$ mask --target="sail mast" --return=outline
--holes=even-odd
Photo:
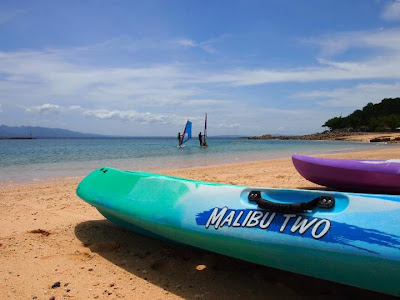
[[[207,133],[207,113],[205,113],[205,118],[204,133],[204,142],[206,145]]]

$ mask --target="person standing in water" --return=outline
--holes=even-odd
[[[180,132],[179,131],[177,137],[178,141],[178,145],[181,146],[182,145],[181,136]]]
[[[201,147],[203,144],[202,135],[200,131],[198,136],[199,142]]]

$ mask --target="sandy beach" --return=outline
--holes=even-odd
[[[398,132],[392,133],[394,132],[389,132],[391,133],[367,133],[356,135],[352,135],[338,139],[335,140],[352,141],[363,142],[367,143],[374,139],[383,140],[388,140],[391,142],[399,143],[400,141],[400,133]]]
[[[275,136],[268,134],[260,136],[251,137],[250,139],[264,139],[268,140],[272,139],[291,140],[295,139],[298,140],[315,140],[348,141],[362,142],[365,143],[375,142],[400,143],[400,132],[360,132],[338,131],[334,131],[332,132],[326,132],[318,133],[296,136]]]
[[[115,298],[138,299],[274,299],[308,297],[340,299],[344,297],[391,298],[385,295],[253,264],[216,254],[175,245],[148,238],[120,228],[107,221],[92,207],[76,197],[75,190],[79,180],[72,181],[0,187],[0,299],[111,299]],[[323,188],[305,180],[295,171],[290,158],[164,171],[159,173],[206,181],[255,186],[291,188]],[[400,148],[384,148],[372,151],[322,155],[326,157],[345,158],[384,159],[400,158]]]

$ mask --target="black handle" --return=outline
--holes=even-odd
[[[322,195],[308,202],[302,202],[289,204],[277,203],[267,200],[261,198],[261,191],[252,191],[249,193],[248,200],[251,201],[256,202],[260,208],[266,209],[273,212],[284,213],[298,213],[307,211],[312,210],[316,207],[324,208],[329,209],[335,206],[335,200],[332,196],[326,195]]]

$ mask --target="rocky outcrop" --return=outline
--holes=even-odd
[[[374,138],[369,141],[371,142],[390,142],[391,140],[391,138],[389,137],[376,137],[378,138]],[[395,138],[394,140],[396,140]]]
[[[270,139],[291,140],[341,140],[345,137],[351,136],[357,134],[362,134],[364,133],[344,132],[324,132],[322,133],[318,133],[306,135],[298,135],[288,136],[284,135],[280,136],[273,136],[269,134],[261,135],[263,136],[257,136],[251,137],[248,139],[254,139],[258,140],[261,139],[266,140]]]
[[[328,140],[349,141],[372,142],[381,142],[400,143],[400,138],[399,133],[381,133],[359,132],[337,131],[329,132],[318,133],[306,135],[300,135],[286,136],[288,135],[275,136],[268,134],[263,135],[259,136],[250,137],[249,139],[258,140],[268,140],[272,139],[287,140]]]

